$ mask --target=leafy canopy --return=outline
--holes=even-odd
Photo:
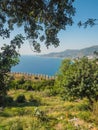
[[[62,29],[66,29],[67,24],[68,25],[72,25],[73,22],[72,17],[74,15],[75,11],[73,4],[74,0],[0,0],[0,36],[4,38],[10,38],[10,35],[13,30],[14,30],[16,25],[18,26],[16,27],[21,27],[24,29],[24,33],[26,34],[25,38],[28,39],[29,39],[31,45],[33,45],[34,49],[35,50],[39,52],[41,51],[40,48],[40,44],[38,43],[39,41],[44,42],[47,48],[51,45],[54,45],[56,48],[59,44],[59,40],[57,36],[58,32]],[[4,101],[3,100],[3,98],[7,94],[9,77],[8,73],[10,72],[12,66],[16,65],[19,61],[18,60],[19,53],[18,55],[18,48],[20,48],[23,43],[24,38],[23,36],[18,34],[10,43],[9,45],[5,45],[1,48],[0,53],[0,93],[1,105]]]
[[[1,48],[0,55],[0,100],[1,100],[0,102],[3,102],[1,98],[2,97],[4,97],[7,93],[8,88],[9,90],[8,86],[8,82],[10,81],[9,74],[10,70],[11,72],[11,68],[17,64],[18,64],[19,60],[19,56],[18,49],[23,42],[24,39],[25,38],[20,35],[18,35],[11,41],[10,45],[6,45],[6,44]]]
[[[62,29],[66,29],[67,24],[68,25],[72,25],[73,23],[72,17],[75,13],[75,9],[73,6],[73,4],[74,0],[0,0],[0,36],[5,37],[10,37],[10,31],[14,29],[14,25],[16,25],[19,27],[23,27],[26,35],[26,39],[29,39],[31,44],[33,45],[34,49],[40,52],[40,44],[38,43],[39,41],[44,42],[47,48],[51,45],[54,45],[56,48],[59,44],[59,40],[57,35],[60,30]]]
[[[87,97],[91,103],[93,100],[91,99],[96,99],[97,101],[98,97],[98,66],[96,60],[88,60],[88,59],[84,57],[84,58],[77,60],[76,59],[73,63],[71,60],[64,60],[62,63],[61,68],[60,66],[60,71],[57,78],[56,84],[59,88],[60,87],[64,88],[64,95],[66,99],[70,99],[81,98]]]

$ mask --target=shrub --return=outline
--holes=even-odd
[[[43,80],[41,81],[33,82],[32,87],[35,91],[36,90],[40,91],[41,90],[46,90],[44,89],[49,88],[50,90],[51,86],[54,86],[54,80]]]
[[[20,103],[24,103],[26,100],[25,96],[21,94],[20,96],[19,94],[16,100],[16,102]]]
[[[18,80],[13,79],[15,80],[11,80],[9,84],[9,89],[16,89],[18,84],[17,81]]]
[[[18,79],[18,84],[24,84],[25,82],[24,76],[23,75],[19,81]]]
[[[34,90],[31,85],[27,85],[29,86],[26,86],[26,90],[29,91]]]
[[[65,98],[69,100],[72,98],[73,99],[77,98],[77,99],[81,98],[79,99],[87,98],[92,105],[93,101],[94,100],[98,100],[98,92],[97,94],[98,90],[98,66],[94,60],[89,60],[88,58],[84,57],[82,59],[76,60],[73,62],[69,59],[63,61],[58,74],[56,80],[56,86],[60,87],[65,88]]]

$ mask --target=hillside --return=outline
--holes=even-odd
[[[49,57],[53,57],[66,58],[74,58],[86,56],[94,56],[93,52],[94,54],[94,51],[98,51],[98,45],[97,45],[95,46],[94,46],[82,49],[78,50],[78,49],[73,50],[75,49],[70,49],[60,52],[55,52],[57,53],[53,52],[55,53],[51,53],[43,55],[41,56]]]
[[[38,81],[34,83],[33,81],[27,80],[23,80],[23,78],[18,79],[14,77],[12,81],[11,80],[10,88],[7,94],[8,94],[6,98],[6,107],[0,107],[0,130],[98,130],[98,102],[93,103],[95,104],[91,107],[87,99],[78,100],[72,101],[71,102],[66,100],[58,93],[62,89],[57,90],[53,84],[53,82],[46,80],[40,82]],[[92,112],[91,110],[90,108],[92,108]]]
[[[8,107],[7,107],[2,111],[0,111],[0,130],[98,130],[97,119],[97,114],[94,114],[98,111],[94,112],[89,112],[91,111],[87,110],[88,106],[88,104],[86,100],[82,100],[78,102],[72,102],[64,101],[58,96],[53,96],[49,95],[49,90],[39,91],[34,91],[16,90],[11,90],[8,92],[9,96],[13,98],[15,102],[15,98],[16,100],[21,94],[25,96],[26,100],[24,103],[13,103],[15,104]]]

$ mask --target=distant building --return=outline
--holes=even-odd
[[[87,56],[88,59],[93,59],[95,57],[92,55]]]

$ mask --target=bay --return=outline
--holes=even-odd
[[[44,57],[36,56],[32,56],[24,55],[26,56],[22,56],[21,55],[19,64],[14,67],[12,67],[11,71],[14,72],[21,72],[25,73],[38,74],[42,74],[52,76],[56,74],[57,73],[62,61],[62,59],[58,58],[52,58]]]

